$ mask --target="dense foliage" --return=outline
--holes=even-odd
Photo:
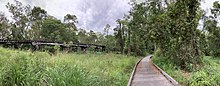
[[[136,55],[144,55],[146,51],[151,52],[155,51],[156,55],[163,57],[168,57],[171,61],[177,65],[183,67],[181,68],[186,68],[187,64],[197,64],[201,63],[201,59],[202,55],[212,55],[219,58],[220,44],[219,46],[220,37],[219,39],[220,34],[218,25],[219,13],[219,2],[215,1],[212,11],[213,16],[206,17],[204,13],[199,6],[201,1],[197,0],[176,0],[174,1],[150,0],[146,2],[138,4],[135,2],[131,2],[132,8],[129,15],[126,15],[124,19],[117,21],[118,25],[115,29],[115,34],[116,40],[118,39],[117,43],[121,46],[121,52],[126,52],[123,50],[127,50],[127,54],[130,54],[131,50]],[[199,21],[202,20],[205,27],[199,28]]]
[[[220,15],[220,2],[217,1],[213,3],[213,8],[211,9],[211,13],[214,15],[207,17],[204,18],[204,30],[208,32],[207,37],[208,44],[209,48],[208,47],[209,51],[208,54],[209,52],[209,54],[214,56],[216,57],[220,57],[220,27],[218,26]]]
[[[157,58],[153,58],[154,63],[155,63],[178,82],[182,85],[185,86],[219,86],[220,84],[220,60],[219,58],[215,58],[208,56],[204,56],[206,57],[203,57],[201,61],[202,61],[203,65],[199,65],[201,66],[196,68],[192,66],[194,65],[188,64],[186,66],[189,71],[190,69],[190,72],[184,71],[179,68],[179,67],[172,63],[172,62],[169,58],[163,57]]]
[[[128,14],[121,19],[116,20],[117,24],[117,27],[111,27],[108,23],[103,29],[104,33],[95,32],[91,30],[92,31],[87,31],[81,28],[77,28],[75,24],[78,22],[76,15],[68,14],[65,16],[63,21],[57,19],[47,13],[47,11],[39,7],[24,6],[21,2],[15,0],[15,4],[8,3],[6,6],[11,14],[13,21],[9,21],[4,14],[5,13],[0,12],[0,39],[8,39],[25,40],[29,39],[36,40],[43,40],[62,41],[68,43],[78,42],[92,44],[98,44],[107,45],[107,51],[115,51],[122,54],[143,56],[150,53],[156,52],[158,56],[168,57],[170,59],[177,65],[185,69],[187,64],[200,64],[202,55],[210,55],[216,57],[220,57],[220,27],[218,26],[220,13],[220,5],[218,1],[213,4],[213,8],[211,10],[212,16],[205,16],[205,12],[201,10],[200,5],[201,0],[149,0],[145,2],[141,3],[136,3],[135,1],[131,1],[130,4],[132,7]],[[203,27],[198,28],[200,19],[203,23]],[[108,33],[110,30],[114,30],[113,34]]]
[[[219,74],[220,40],[220,29],[219,25],[220,11],[220,1],[214,1],[210,16],[206,16],[206,12],[201,9],[200,4],[201,0],[148,0],[142,3],[137,3],[133,0],[129,3],[132,7],[128,14],[127,14],[121,19],[116,20],[116,27],[111,27],[108,23],[103,29],[104,33],[96,32],[91,30],[89,31],[85,30],[90,28],[76,28],[77,16],[70,14],[64,15],[64,20],[60,20],[48,14],[47,11],[39,7],[32,7],[28,5],[25,6],[20,2],[16,0],[14,4],[8,3],[6,6],[8,10],[12,15],[11,17],[12,21],[9,20],[3,12],[0,12],[0,39],[27,40],[43,40],[60,41],[68,43],[80,42],[90,44],[101,44],[107,46],[107,52],[115,52],[129,55],[142,56],[154,53],[155,62],[179,82],[185,85],[197,85],[201,86],[214,85],[219,85]],[[96,55],[90,54],[86,56],[74,54],[59,55],[53,58],[45,53],[37,53],[10,51],[0,48],[0,85],[10,85],[14,84],[21,85],[38,85],[42,84],[59,85],[76,85],[101,85],[105,84],[118,85],[125,85],[129,75],[131,67],[137,59],[131,58],[115,58],[118,57],[125,57],[114,55],[115,56]],[[210,56],[212,57],[204,57],[204,55]],[[89,63],[79,63],[83,61]],[[80,65],[72,66],[76,63]],[[110,33],[111,29],[115,32]],[[202,21],[202,25],[198,24]],[[77,56],[72,58],[73,57],[70,55]],[[104,60],[102,61],[96,62],[99,60]]]

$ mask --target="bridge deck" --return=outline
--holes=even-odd
[[[143,58],[137,66],[136,71],[134,74],[131,86],[173,86],[173,84],[158,70],[153,64],[150,59],[151,56],[146,56],[148,57]]]

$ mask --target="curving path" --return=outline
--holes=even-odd
[[[137,63],[136,68],[135,68],[128,84],[128,86],[174,86],[174,84],[172,84],[170,80],[165,77],[165,75],[160,71],[163,71],[159,69],[155,66],[154,65],[151,61],[150,58],[153,56],[150,56],[152,55],[148,56],[139,61],[139,63]]]

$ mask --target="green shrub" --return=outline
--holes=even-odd
[[[211,81],[212,83],[212,79],[209,78],[207,73],[206,73],[203,71],[199,71],[194,73],[193,73],[190,78],[189,81],[189,85],[192,86],[211,86],[212,85]]]
[[[153,60],[154,64],[155,63],[162,69],[172,77],[178,82],[183,85],[198,86],[219,86],[220,84],[220,60],[218,58],[214,58],[212,57],[206,56],[202,58],[201,59],[202,63],[197,65],[186,63],[186,69],[191,71],[180,70],[180,67],[173,64],[171,60],[166,57],[155,57],[154,55]],[[188,78],[189,76],[189,80]]]

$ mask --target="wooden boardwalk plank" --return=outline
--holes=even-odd
[[[137,68],[134,74],[131,86],[175,86],[165,77],[164,76],[153,64],[150,59],[151,56],[146,56],[148,57],[143,58],[137,66]]]

